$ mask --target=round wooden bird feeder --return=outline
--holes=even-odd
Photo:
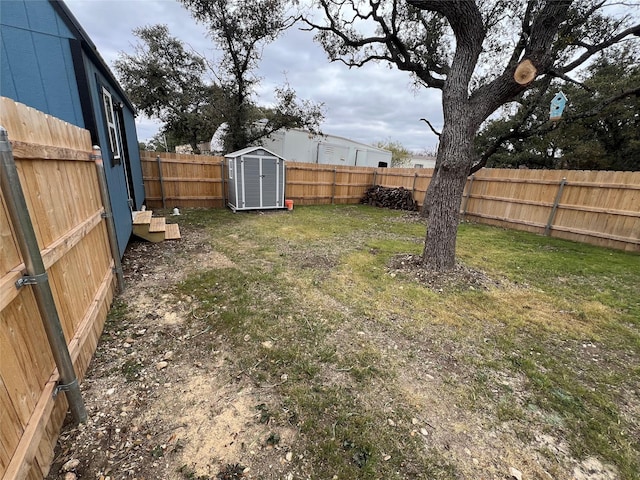
[[[529,59],[524,59],[517,67],[514,73],[514,79],[518,84],[522,85],[526,85],[533,81],[537,74],[537,70],[533,64]]]

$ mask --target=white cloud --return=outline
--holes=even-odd
[[[368,143],[390,139],[398,141],[411,150],[432,149],[438,140],[419,119],[426,117],[439,129],[442,124],[440,91],[421,89],[416,93],[408,74],[381,64],[371,64],[359,69],[350,69],[340,63],[330,63],[321,47],[313,41],[313,33],[291,28],[274,43],[266,46],[257,74],[261,81],[257,91],[257,101],[267,104],[273,102],[273,88],[288,81],[300,98],[325,103],[326,118],[322,128],[325,132]],[[130,52],[137,40],[132,33],[133,28],[160,23],[167,24],[172,35],[178,37],[197,51],[212,58],[215,54],[214,46],[206,36],[206,28],[193,20],[189,14],[178,2],[167,0],[65,0],[68,6],[95,44],[107,63],[111,66],[121,51]],[[140,118],[137,123],[139,139],[146,140],[153,136],[158,128],[156,121]]]

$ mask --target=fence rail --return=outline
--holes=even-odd
[[[461,206],[461,219],[533,232],[608,247],[640,252],[640,172],[484,169],[468,178]],[[379,168],[325,165],[288,162],[286,166],[286,197],[301,205],[358,203],[368,187],[375,185],[406,188],[411,191],[417,204],[421,206],[433,173],[432,169]],[[165,189],[164,206],[223,207],[225,203],[224,162],[223,157],[214,157],[142,152],[148,206],[163,206],[162,190]]]
[[[115,289],[114,261],[111,256],[95,164],[91,157],[91,140],[88,132],[0,96],[0,124],[7,130],[26,202],[76,374],[81,379],[96,348]],[[65,395],[52,396],[59,378],[31,286],[17,288],[15,282],[24,275],[25,266],[7,207],[7,192],[0,192],[0,337],[0,479],[44,478],[49,470],[57,437],[67,410]]]
[[[141,151],[141,157],[147,207],[154,208],[169,208],[178,205],[182,207],[210,207],[221,208],[225,206],[224,163],[224,157],[208,156],[198,156],[182,154],[172,154]]]

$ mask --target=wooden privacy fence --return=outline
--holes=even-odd
[[[631,251],[640,251],[640,172],[626,172],[547,170],[483,169],[468,179],[461,205],[461,219],[533,232],[576,241]],[[339,204],[354,204],[359,202],[367,188],[374,185],[406,188],[411,191],[417,204],[421,206],[433,173],[433,169],[378,168],[313,164],[288,162],[286,166],[286,198],[293,200],[296,205]],[[165,192],[165,207],[176,206],[220,207],[224,205],[225,190],[223,157],[160,154],[161,169],[155,152],[142,152],[149,206],[162,206],[162,192]]]
[[[116,284],[95,163],[91,157],[91,140],[88,132],[5,98],[0,98],[0,123],[8,132],[20,180],[70,354],[77,376],[82,377],[96,348],[114,293]],[[54,446],[67,410],[65,394],[52,395],[59,379],[31,285],[17,287],[15,282],[24,275],[25,266],[7,207],[7,192],[0,192],[0,365],[0,477],[7,480],[17,478],[42,479],[48,473],[53,456]]]
[[[470,177],[467,183],[461,208],[462,218],[483,223],[533,232],[585,243],[631,251],[640,251],[640,172],[581,171],[569,170],[533,170],[483,169]]]
[[[154,208],[171,208],[175,206],[188,207],[214,207],[221,208],[225,206],[224,166],[224,158],[213,156],[199,156],[182,154],[141,151],[141,157],[147,207]]]

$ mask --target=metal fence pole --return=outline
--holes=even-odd
[[[60,377],[59,383],[54,391],[54,397],[60,390],[65,392],[71,413],[76,423],[85,423],[87,414],[64,334],[38,244],[18,174],[7,132],[4,128],[0,126],[0,186],[3,192],[9,216],[13,225],[17,243],[28,273],[16,282],[16,289],[31,285],[57,369]]]
[[[162,163],[160,155],[157,155],[157,159],[156,157],[157,162],[159,179],[160,187],[162,202],[162,209],[166,208],[166,203],[164,190],[164,186],[162,168]]]
[[[564,176],[561,181],[555,198],[554,203],[547,222],[544,232],[545,237],[550,235],[551,227],[555,218],[557,210],[563,191],[565,184],[566,186],[567,180]]]
[[[117,283],[119,292],[123,292],[125,288],[123,270],[120,258],[120,253],[118,245],[115,223],[111,207],[110,196],[107,184],[103,161],[99,146],[95,145],[93,148],[92,158],[95,163],[102,202],[105,210],[103,216],[105,218],[111,253],[114,261],[114,270],[116,274]]]

